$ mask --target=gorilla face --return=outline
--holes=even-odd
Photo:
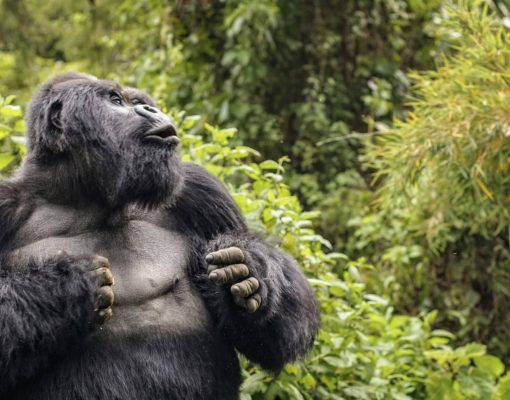
[[[66,187],[76,194],[73,198],[85,196],[89,200],[95,200],[113,207],[136,201],[145,206],[152,206],[168,200],[180,188],[181,180],[177,147],[179,140],[176,134],[176,129],[171,119],[156,108],[152,99],[141,91],[131,88],[123,88],[115,83],[80,74],[67,74],[58,76],[43,86],[31,103],[28,115],[29,159],[52,180],[51,191],[57,192]]]

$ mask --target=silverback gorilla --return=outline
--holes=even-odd
[[[153,100],[141,91],[86,75],[70,73],[54,77],[35,94],[28,111],[29,150],[22,166],[12,178],[0,182],[0,394],[2,400],[31,399],[71,400],[80,399],[222,400],[237,399],[241,377],[235,349],[264,368],[277,373],[287,363],[304,356],[312,344],[319,322],[316,299],[293,259],[251,235],[236,205],[221,183],[197,165],[179,162],[177,132],[171,120],[155,107]]]

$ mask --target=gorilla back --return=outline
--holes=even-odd
[[[236,350],[270,371],[277,372],[286,364],[304,356],[311,346],[319,324],[317,305],[309,285],[292,258],[250,234],[238,209],[222,184],[199,166],[179,162],[177,130],[172,121],[155,107],[153,100],[143,92],[80,73],[56,76],[33,97],[28,116],[29,151],[23,165],[13,178],[0,183],[0,270],[0,399],[237,399],[241,379]]]

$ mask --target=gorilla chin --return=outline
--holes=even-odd
[[[147,135],[141,144],[134,142],[127,143],[122,152],[125,163],[121,177],[119,191],[115,198],[111,199],[112,203],[120,202],[120,204],[135,203],[143,207],[150,208],[156,207],[162,203],[172,204],[179,193],[183,182],[179,155],[177,150],[178,138],[174,137],[167,139],[157,136]]]

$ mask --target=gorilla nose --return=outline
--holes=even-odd
[[[152,121],[157,122],[162,122],[170,119],[168,117],[156,108],[148,105],[135,105],[134,108],[135,112],[141,116],[142,116]]]

